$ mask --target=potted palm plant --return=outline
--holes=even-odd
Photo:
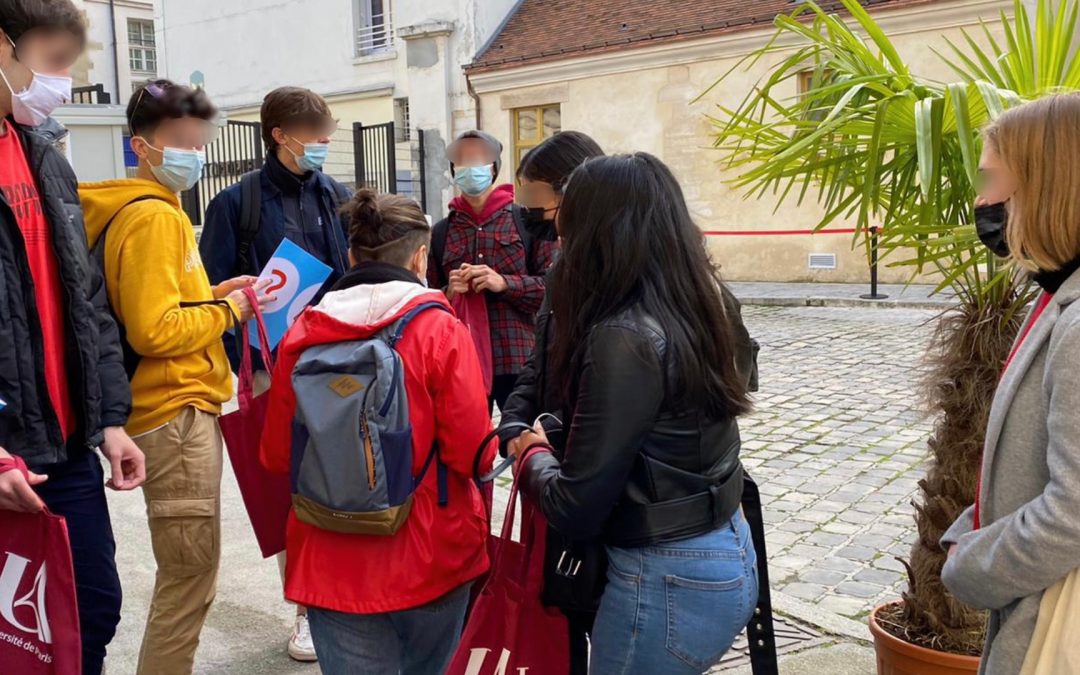
[[[939,578],[946,557],[937,542],[961,511],[974,500],[986,422],[1000,372],[1031,295],[1024,275],[995,259],[977,240],[973,215],[981,128],[1007,107],[1054,91],[1080,89],[1080,70],[1076,34],[1078,0],[1039,0],[1034,19],[1018,0],[1011,16],[1001,13],[999,28],[986,25],[957,44],[945,40],[943,59],[956,74],[957,82],[942,85],[911,72],[886,34],[857,0],[840,0],[843,18],[808,0],[791,14],[777,16],[774,40],[746,59],[780,59],[737,109],[722,108],[713,119],[716,146],[727,168],[735,172],[734,185],[756,198],[815,200],[825,208],[818,229],[840,220],[857,223],[856,242],[870,253],[875,241],[883,260],[940,279],[939,291],[952,290],[958,303],[939,317],[928,354],[924,394],[937,422],[929,442],[931,461],[914,507],[918,536],[906,564],[910,585],[899,601],[876,608],[870,619],[882,674],[975,673],[985,633],[985,615],[954,600]],[[795,83],[810,72],[810,85],[797,97]]]

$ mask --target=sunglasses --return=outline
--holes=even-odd
[[[166,92],[170,85],[165,85],[155,82],[151,82],[141,88],[138,99],[132,110],[132,115],[139,110],[145,94],[149,93],[153,98],[159,100],[165,96]]]

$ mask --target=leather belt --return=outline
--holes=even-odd
[[[713,531],[731,519],[739,508],[743,492],[743,469],[740,465],[720,483],[710,486],[708,490],[686,497],[650,504],[622,504],[617,506],[604,530],[604,543],[619,547],[635,547],[646,546],[660,541],[684,539]]]

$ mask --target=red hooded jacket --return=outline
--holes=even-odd
[[[393,536],[352,535],[326,531],[288,516],[285,596],[295,603],[348,613],[369,614],[403,610],[425,605],[483,574],[489,566],[486,548],[489,526],[481,496],[472,479],[473,459],[482,439],[492,429],[485,388],[472,339],[466,327],[450,313],[432,310],[420,314],[409,324],[397,348],[403,362],[414,444],[414,475],[418,475],[434,439],[439,441],[442,460],[449,468],[449,504],[441,509],[437,503],[436,470],[429,471],[414,495],[411,513],[402,528]],[[291,428],[296,402],[290,374],[303,351],[315,345],[366,338],[390,324],[421,302],[446,302],[442,293],[405,280],[355,285],[359,267],[348,275],[316,306],[302,313],[281,343],[270,392],[271,398],[261,446],[261,461],[270,472],[290,472]],[[491,467],[495,451],[494,444],[485,450],[482,467]]]

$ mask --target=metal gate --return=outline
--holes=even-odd
[[[381,124],[368,126],[358,123],[353,124],[355,174],[357,187],[370,187],[382,193],[391,193],[409,196],[417,200],[426,213],[427,201],[424,132],[418,129],[414,136],[396,129],[393,121]]]
[[[217,139],[206,147],[207,163],[202,180],[191,190],[182,195],[183,207],[196,227],[201,226],[207,205],[220,191],[237,182],[243,174],[261,168],[264,162],[264,153],[261,122],[228,121]]]

